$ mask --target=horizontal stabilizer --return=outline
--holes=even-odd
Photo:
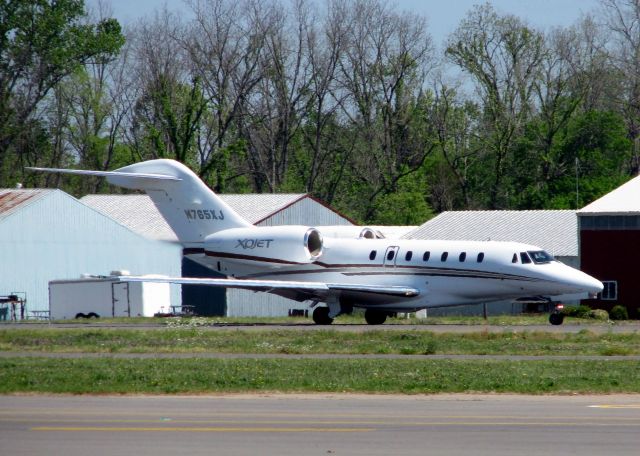
[[[182,179],[174,176],[163,174],[136,173],[132,172],[106,171],[85,170],[49,168],[27,167],[25,169],[36,171],[59,173],[65,174],[86,175],[108,177],[126,177],[159,180],[181,181]]]

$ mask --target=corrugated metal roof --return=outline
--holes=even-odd
[[[79,199],[82,203],[104,214],[135,232],[147,238],[165,241],[176,242],[178,241],[177,237],[171,228],[160,214],[148,195],[88,195]]]
[[[253,224],[255,224],[288,207],[307,196],[306,194],[221,194],[220,197],[246,220]]]
[[[363,225],[381,233],[388,239],[400,239],[418,228],[417,226],[391,226],[369,225]]]
[[[640,176],[632,179],[621,186],[595,201],[578,211],[578,215],[623,215],[640,214]]]
[[[135,232],[152,239],[177,242],[178,238],[159,212],[148,195],[88,195],[80,199],[81,202],[107,215]],[[306,194],[250,194],[246,195],[230,194],[218,195],[245,219],[253,224],[257,223],[286,208],[307,196]]]
[[[46,195],[54,191],[50,189],[0,189],[0,219],[7,217],[25,205],[29,204]]]
[[[403,237],[407,239],[475,240],[480,241],[491,240],[520,242],[541,247],[556,256],[578,256],[577,221],[576,211],[570,210],[537,210],[535,211],[456,211],[444,212]]]

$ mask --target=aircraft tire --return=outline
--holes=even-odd
[[[316,307],[312,315],[313,320],[315,324],[320,325],[331,325],[334,319],[329,317],[329,307]]]
[[[385,322],[387,317],[387,314],[388,313],[372,309],[367,309],[365,312],[365,321],[370,325],[380,325]]]
[[[562,314],[558,313],[551,313],[549,317],[549,322],[553,325],[560,325],[563,323],[564,317]]]

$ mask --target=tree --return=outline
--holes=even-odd
[[[433,63],[431,56],[431,40],[426,30],[424,19],[406,14],[398,14],[389,10],[386,4],[373,0],[358,0],[353,3],[347,19],[342,22],[345,41],[339,64],[340,70],[338,80],[342,88],[335,98],[341,100],[341,113],[355,133],[354,153],[350,162],[353,177],[360,181],[360,186],[369,197],[363,199],[361,193],[355,193],[352,204],[361,206],[363,220],[374,219],[377,198],[397,191],[399,180],[417,171],[434,148],[433,142],[423,134],[421,122],[423,118],[416,101],[425,77]]]
[[[38,124],[33,117],[39,105],[55,86],[83,65],[111,59],[116,55],[124,42],[119,23],[114,19],[105,19],[96,23],[85,23],[84,1],[80,0],[13,0],[0,3],[0,172],[6,169],[6,161],[19,158],[32,146],[29,137],[32,133],[24,127]],[[0,181],[5,179],[0,174]]]
[[[632,176],[640,173],[640,2],[636,0],[602,0],[606,25],[611,37],[612,49],[610,61],[613,67],[617,69],[622,90],[612,93],[613,98],[618,102],[620,111],[626,121],[629,137],[632,142],[632,155],[630,163],[630,169]]]
[[[489,4],[474,7],[449,39],[446,54],[448,59],[470,75],[476,87],[484,117],[481,127],[483,133],[487,162],[492,165],[483,168],[490,171],[487,176],[489,191],[488,206],[493,209],[507,205],[508,186],[502,185],[509,166],[509,154],[515,138],[519,135],[534,109],[533,98],[535,85],[539,77],[538,69],[543,55],[543,38],[541,34],[528,27],[518,18],[510,15],[499,16]]]

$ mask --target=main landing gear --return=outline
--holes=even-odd
[[[365,319],[368,325],[379,325],[383,324],[386,320],[388,313],[383,311],[371,309],[367,309],[365,312]]]
[[[333,323],[333,318],[329,317],[329,313],[330,311],[329,307],[316,307],[313,312],[312,317],[314,322],[318,325],[329,325]]]
[[[330,307],[322,307],[316,307],[313,312],[312,317],[316,325],[331,325],[334,319],[330,317]],[[380,325],[384,323],[388,315],[388,312],[371,309],[367,309],[364,314],[365,320],[369,325]]]
[[[564,315],[562,312],[564,305],[562,304],[557,304],[554,309],[550,314],[549,318],[549,322],[553,325],[560,325],[562,324],[564,319]]]

